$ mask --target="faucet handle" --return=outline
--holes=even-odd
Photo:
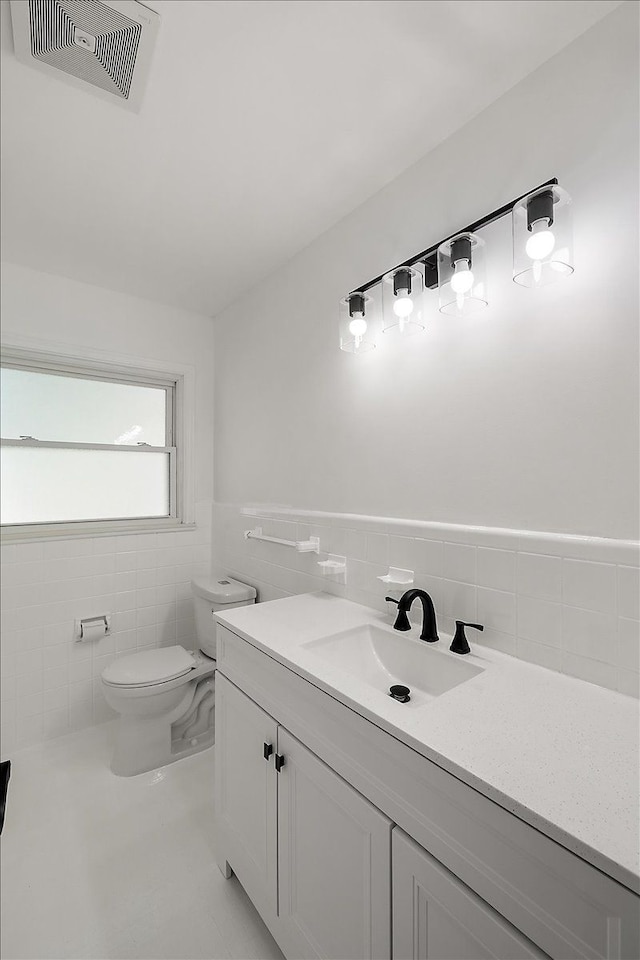
[[[460,621],[456,620],[456,629],[454,637],[449,649],[451,651],[462,655],[470,653],[470,649],[465,632],[465,627],[470,627],[483,632],[484,626],[480,624]]]
[[[409,631],[411,627],[407,612],[400,607],[400,600],[396,600],[391,597],[386,597],[385,600],[397,604],[399,608],[395,623],[394,624],[394,629],[400,631]]]

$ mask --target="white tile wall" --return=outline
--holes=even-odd
[[[488,587],[515,593],[516,557],[515,551],[478,547],[477,552],[477,582],[479,586]]]
[[[562,630],[562,605],[524,595],[517,595],[517,623],[518,635],[531,641],[557,647],[561,646]]]
[[[444,577],[450,580],[457,580],[472,584],[476,584],[476,547],[463,544],[444,542]]]
[[[563,591],[563,602],[590,610],[596,610],[605,613],[614,611],[616,603],[616,567],[612,564],[595,563],[576,560],[564,559],[562,575]]]
[[[256,586],[262,601],[311,590],[326,590],[385,611],[388,587],[377,579],[390,565],[415,570],[415,585],[426,589],[434,600],[441,632],[453,633],[455,619],[477,620],[485,625],[484,633],[470,632],[471,642],[483,643],[518,657],[630,695],[640,695],[640,543],[634,542],[372,517],[221,504],[215,504],[213,526],[213,565]],[[291,548],[243,539],[243,530],[262,525],[264,533],[289,539],[306,539],[312,535],[320,537],[322,555],[299,554]],[[330,552],[347,556],[347,585],[322,577],[316,562]],[[421,614],[417,604],[412,612],[412,620]]]
[[[618,613],[622,617],[638,620],[640,617],[640,569],[626,566],[618,566]]]
[[[196,530],[88,539],[42,541],[2,546],[2,597],[0,653],[2,753],[109,719],[112,715],[101,694],[100,673],[116,656],[135,650],[179,643],[193,648],[195,639],[190,580],[209,571],[211,549],[211,502],[202,501],[196,505]],[[74,619],[112,613],[112,635],[96,641],[79,643],[73,637]]]
[[[520,551],[517,555],[517,592],[524,596],[552,601],[562,601],[562,560],[558,557],[532,554]]]

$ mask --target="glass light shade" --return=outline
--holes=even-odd
[[[460,317],[470,315],[488,305],[486,271],[485,242],[474,233],[462,233],[439,245],[437,255],[439,302],[439,309],[442,313]]]
[[[513,281],[528,287],[547,285],[570,275],[574,272],[571,200],[566,191],[556,185],[550,185],[534,191],[515,204],[512,211],[513,257]]]
[[[424,279],[421,270],[416,267],[399,267],[386,274],[382,281],[383,330],[384,334],[403,338],[424,331]]]
[[[376,301],[372,296],[357,291],[340,300],[339,312],[340,350],[356,354],[361,354],[375,348],[380,330],[379,311]]]

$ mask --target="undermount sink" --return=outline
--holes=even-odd
[[[482,668],[442,651],[436,650],[435,646],[397,631],[386,630],[374,625],[366,625],[303,644],[304,648],[337,668],[350,674],[385,694],[389,694],[390,685],[401,684],[410,688],[411,696],[408,706],[419,706],[484,672]]]

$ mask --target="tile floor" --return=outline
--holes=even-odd
[[[108,770],[112,724],[108,723],[14,753],[2,842],[2,930],[1,953],[3,960],[75,958],[157,958],[225,960],[280,960],[282,955],[235,877],[225,881],[215,863],[213,808],[213,750],[209,750],[156,771],[133,778],[117,778]]]

